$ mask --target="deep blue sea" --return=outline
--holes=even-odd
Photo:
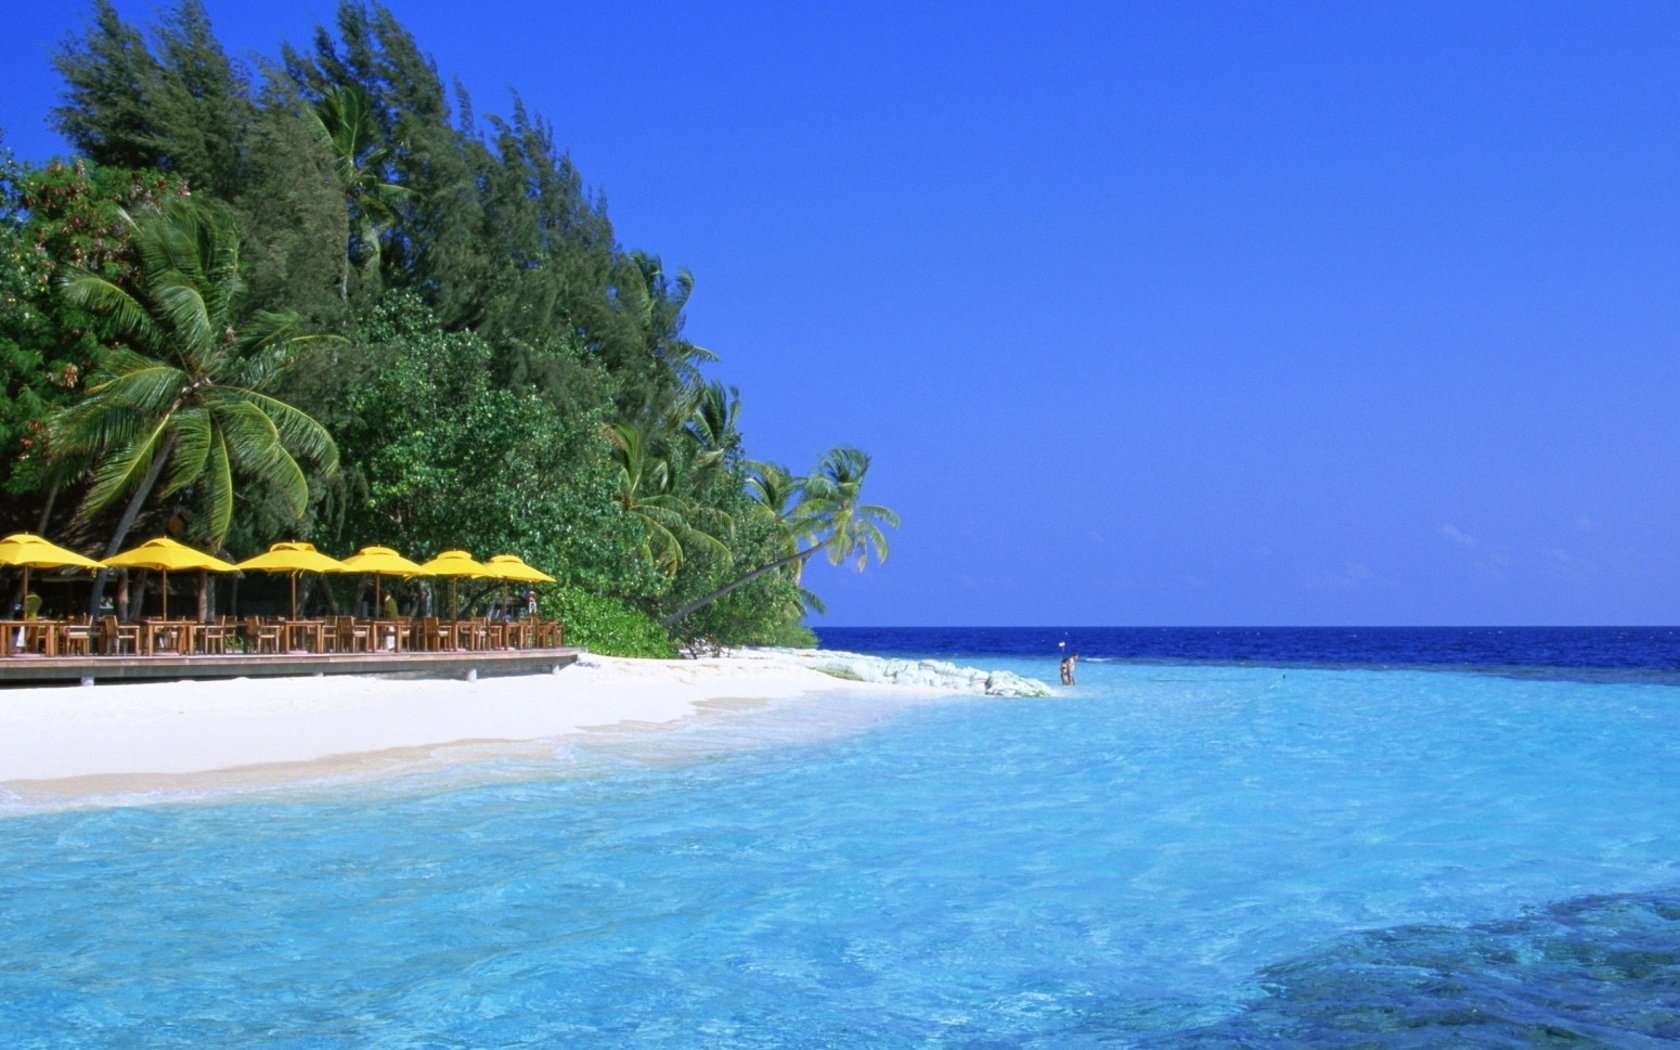
[[[1052,682],[1063,649],[1080,652],[1078,683],[1039,700],[855,695],[732,709],[668,731],[609,733],[556,746],[552,755],[398,779],[45,813],[1,802],[0,1047],[1200,1047],[1675,1046],[1680,1030],[1680,629],[823,630],[826,646],[1016,670]]]

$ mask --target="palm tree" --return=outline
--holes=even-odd
[[[348,208],[354,242],[347,247],[341,272],[340,299],[348,299],[349,272],[354,259],[365,273],[376,273],[381,256],[380,233],[398,221],[398,204],[413,195],[411,190],[382,179],[392,155],[391,149],[381,143],[381,134],[368,93],[357,85],[346,85],[327,90],[319,102],[306,110],[306,116],[315,136],[330,157]]]
[[[860,502],[861,488],[871,460],[868,455],[854,448],[834,448],[823,458],[816,473],[798,482],[799,500],[789,512],[785,500],[791,495],[785,470],[767,474],[763,464],[750,486],[756,498],[786,521],[793,550],[678,608],[662,621],[670,628],[698,609],[771,572],[787,566],[799,567],[820,551],[826,551],[831,562],[838,565],[855,558],[858,570],[864,569],[871,554],[884,563],[890,551],[881,524],[897,528],[899,516],[887,507]],[[820,535],[821,539],[800,550],[797,543]]]
[[[133,290],[85,270],[68,270],[60,286],[66,300],[104,318],[127,343],[105,349],[83,399],[62,411],[53,421],[54,454],[67,463],[89,462],[90,484],[76,517],[83,524],[126,495],[129,501],[109,542],[106,557],[118,551],[147,499],[190,490],[203,510],[199,531],[218,548],[229,529],[235,497],[235,473],[276,491],[295,517],[303,516],[309,487],[299,456],[330,474],[337,466],[337,447],[324,427],[308,415],[265,392],[294,352],[310,338],[296,335],[294,315],[261,313],[241,327],[237,308],[242,294],[237,233],[225,208],[185,197],[128,214],[138,265]],[[96,608],[104,587],[101,573],[89,607]]]
[[[641,358],[635,365],[664,370],[680,390],[700,386],[699,364],[718,361],[714,353],[683,338],[681,334],[685,321],[682,312],[694,289],[694,279],[689,270],[678,268],[674,278],[667,277],[660,258],[640,251],[631,251],[617,264],[612,291],[616,307],[629,319]]]
[[[702,465],[709,466],[732,461],[741,451],[742,439],[738,426],[740,411],[739,390],[714,380],[694,388],[691,399],[692,405],[684,431],[699,448]]]
[[[718,558],[728,559],[729,550],[719,537],[731,534],[734,524],[726,512],[691,500],[677,492],[677,472],[671,459],[633,423],[608,424],[604,431],[620,469],[618,500],[625,511],[640,519],[644,530],[644,551],[665,575],[673,575],[684,564],[687,550],[698,549]]]

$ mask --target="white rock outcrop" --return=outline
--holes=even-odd
[[[945,661],[897,659],[833,650],[765,649],[749,650],[752,654],[862,682],[921,687],[996,696],[1023,697],[1048,697],[1052,690],[1046,683],[1007,671],[958,666]]]

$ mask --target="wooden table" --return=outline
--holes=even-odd
[[[281,623],[282,641],[282,651],[306,651],[319,654],[325,650],[325,636],[326,622],[322,620],[295,620]]]
[[[409,650],[414,630],[410,620],[400,619],[381,619],[372,621],[369,635],[371,648],[375,651],[387,651],[387,642],[393,643],[390,651],[400,652]]]
[[[147,619],[140,624],[141,651],[149,656],[160,650],[160,642],[168,643],[162,647],[163,651],[181,654],[192,652],[196,622],[191,620],[173,620]]]
[[[0,628],[3,628],[4,637],[0,639],[0,656],[10,656],[15,654],[32,652],[39,648],[45,656],[57,655],[57,629],[60,625],[60,621],[35,619],[37,620],[0,620]],[[21,648],[16,644],[20,630],[22,634]]]
[[[527,619],[522,619],[508,622],[506,626],[506,647],[512,649],[529,649],[535,646],[536,631],[534,621]]]

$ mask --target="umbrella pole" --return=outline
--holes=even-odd
[[[290,618],[294,620],[297,619],[297,573],[293,572],[288,574],[290,582]]]
[[[162,612],[162,620],[168,620],[168,569],[161,569],[162,588],[161,592]]]

